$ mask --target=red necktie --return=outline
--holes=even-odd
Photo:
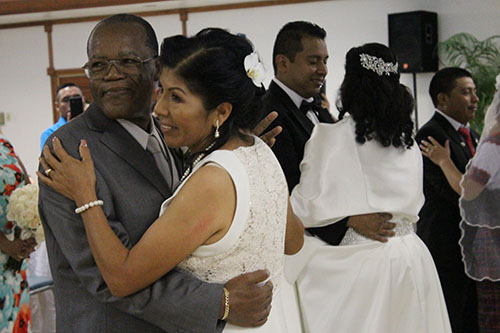
[[[470,151],[472,156],[476,155],[475,154],[475,150],[472,142],[472,138],[470,132],[467,128],[463,127],[460,127],[458,131],[460,135],[464,138],[467,145]]]

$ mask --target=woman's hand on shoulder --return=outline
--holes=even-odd
[[[438,165],[451,160],[450,153],[449,140],[446,140],[444,146],[440,145],[438,141],[429,135],[428,140],[422,140],[419,146],[421,150],[423,156],[427,157],[434,163]]]
[[[45,173],[37,172],[40,181],[47,185],[71,200],[75,201],[77,205],[84,204],[95,197],[95,187],[96,179],[93,161],[91,157],[90,151],[85,140],[81,140],[79,151],[82,160],[74,158],[68,154],[57,137],[53,138],[53,154],[47,144],[43,150],[43,156],[39,159]]]

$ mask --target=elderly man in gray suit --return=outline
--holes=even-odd
[[[69,153],[76,157],[81,139],[85,139],[92,151],[97,178],[97,193],[104,202],[104,211],[114,231],[128,248],[132,247],[156,218],[162,201],[170,196],[182,170],[182,160],[164,145],[158,126],[149,112],[154,81],[159,78],[158,45],[154,31],[147,21],[133,15],[121,14],[102,20],[91,32],[87,47],[89,61],[84,67],[95,69],[104,65],[103,75],[89,75],[94,102],[86,112],[54,133],[61,141]],[[75,211],[75,203],[60,195],[44,185],[40,184],[39,209],[45,232],[50,263],[55,285],[57,332],[221,332],[225,324],[220,319],[226,306],[222,285],[205,283],[175,269],[149,287],[125,298],[117,298],[112,296],[103,279],[91,253],[80,216]],[[268,276],[267,272],[259,271],[231,279],[225,286],[229,293],[229,314],[227,321],[240,326],[253,326],[263,323],[267,317],[272,291],[272,283],[261,284]],[[149,137],[159,138],[161,154],[150,153]],[[39,169],[50,177],[52,171]],[[53,145],[50,138],[47,145]]]

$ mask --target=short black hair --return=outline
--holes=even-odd
[[[463,77],[468,77],[473,78],[470,72],[462,68],[456,67],[448,67],[442,69],[435,73],[435,74],[431,80],[429,87],[429,93],[433,103],[436,108],[438,105],[438,94],[441,93],[449,94],[456,86],[456,80]]]
[[[70,87],[76,87],[81,90],[81,89],[77,84],[70,82],[69,83],[65,83],[59,86],[56,90],[56,94],[55,97],[57,102],[59,99],[59,92],[64,89]]]
[[[318,38],[324,40],[326,37],[326,31],[322,28],[314,23],[303,21],[293,21],[295,22],[290,22],[283,26],[277,35],[273,49],[273,66],[275,74],[277,73],[276,56],[280,54],[284,55],[292,62],[294,61],[297,53],[303,51],[302,38],[306,37],[313,38]]]
[[[98,23],[93,29],[90,34],[87,43],[87,55],[89,52],[90,42],[94,33],[100,26],[109,24],[122,23],[134,23],[139,25],[144,28],[146,36],[146,46],[153,52],[153,56],[158,56],[158,41],[154,30],[149,22],[138,16],[130,14],[118,14],[106,18]]]

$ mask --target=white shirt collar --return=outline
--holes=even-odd
[[[280,88],[284,90],[299,110],[301,105],[303,100],[310,103],[315,99],[312,97],[306,99],[301,96],[291,89],[278,79],[274,76],[273,80]]]
[[[435,111],[441,115],[451,124],[453,128],[457,131],[462,127],[469,128],[470,126],[468,122],[465,126],[461,123],[449,116],[445,114],[445,113],[438,109],[435,109]]]

